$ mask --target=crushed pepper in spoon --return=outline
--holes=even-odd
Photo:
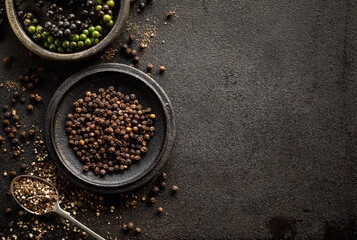
[[[52,186],[47,184],[39,179],[24,177],[17,180],[19,181],[14,182],[13,189],[14,196],[17,201],[23,206],[34,213],[34,214],[41,215],[53,210],[57,201],[57,193],[56,189]]]

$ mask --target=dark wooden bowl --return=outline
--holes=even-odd
[[[49,104],[46,119],[46,126],[45,130],[46,141],[50,155],[58,167],[65,176],[73,182],[82,187],[96,192],[105,193],[115,193],[129,191],[141,186],[155,176],[169,158],[174,143],[175,133],[175,126],[174,115],[170,101],[161,87],[151,78],[145,73],[139,70],[126,65],[113,63],[102,64],[85,69],[67,79],[58,89],[52,98]],[[110,86],[114,86],[116,90],[126,94],[134,93],[137,97],[139,101],[145,108],[150,107],[157,117],[155,121],[155,134],[148,144],[148,152],[143,155],[141,160],[132,164],[129,168],[122,172],[109,173],[104,176],[96,176],[93,171],[83,172],[82,168],[83,164],[69,145],[68,136],[65,131],[67,118],[67,114],[73,112],[74,107],[73,103],[83,96],[86,91],[97,92],[99,88],[107,88]]]
[[[74,61],[75,61],[91,57],[100,52],[109,44],[120,34],[124,27],[129,13],[130,7],[130,0],[116,0],[120,2],[120,7],[118,11],[116,20],[114,25],[111,30],[98,44],[80,52],[72,53],[68,53],[64,54],[52,52],[39,45],[28,35],[23,26],[20,20],[17,15],[17,12],[14,0],[5,0],[7,14],[9,22],[14,32],[18,38],[25,46],[27,48],[35,54],[46,60]]]

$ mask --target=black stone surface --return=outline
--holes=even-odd
[[[168,186],[175,184],[181,188],[176,196],[171,196],[169,191],[161,192],[156,206],[162,205],[168,215],[155,216],[155,207],[142,206],[129,210],[122,201],[112,199],[116,209],[114,213],[103,213],[97,218],[94,210],[78,215],[78,219],[106,237],[122,239],[282,239],[356,239],[357,224],[356,193],[357,87],[356,83],[357,5],[355,1],[342,0],[313,1],[309,0],[293,1],[223,1],[213,0],[179,1],[154,1],[139,16],[136,12],[138,3],[132,6],[130,23],[135,22],[140,29],[155,20],[158,31],[155,38],[159,40],[159,44],[153,44],[141,57],[138,68],[144,70],[147,63],[151,62],[156,67],[153,76],[169,95],[177,116],[177,138],[175,147],[166,169],[169,175]],[[105,61],[98,57],[89,61],[72,64],[64,64],[45,62],[35,57],[31,57],[7,26],[1,28],[0,56],[11,55],[14,60],[10,67],[0,63],[2,81],[16,78],[24,67],[45,65],[48,70],[48,79],[37,89],[47,103],[62,80],[84,67]],[[0,196],[0,207],[12,206],[14,212],[19,209],[6,195],[10,177],[0,177],[3,192]],[[133,221],[143,229],[143,233],[136,236],[132,234],[124,235],[119,229],[119,223]],[[42,104],[28,119],[29,123],[43,128],[46,104]],[[7,154],[1,157],[0,172],[19,168],[20,163]],[[80,238],[79,234],[58,229],[46,234],[44,239],[59,239],[67,234],[71,240]],[[9,236],[8,222],[17,218],[15,213],[8,217],[0,213],[0,229]],[[164,25],[166,11],[175,9],[178,15]],[[130,63],[129,59],[118,53],[110,62]],[[1,104],[9,101],[10,92],[1,89]],[[128,34],[124,33],[112,47],[117,46],[127,40]],[[165,65],[168,71],[160,76],[157,70],[158,65]],[[34,153],[29,150],[25,153],[27,162],[32,163]],[[47,220],[52,224],[60,220],[56,217]],[[56,83],[52,79],[56,74],[60,78]],[[151,188],[149,184],[141,193],[145,193]],[[14,228],[20,237],[22,229]]]

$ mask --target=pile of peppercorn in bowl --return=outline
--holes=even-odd
[[[52,98],[49,104],[46,119],[46,141],[50,155],[63,174],[73,182],[82,187],[96,192],[107,193],[114,193],[130,191],[143,185],[157,174],[169,158],[173,146],[175,135],[175,126],[174,115],[170,101],[162,88],[151,78],[145,73],[135,68],[123,64],[109,63],[87,68],[73,75],[62,84]]]
[[[19,40],[31,51],[44,59],[53,60],[61,60],[68,61],[84,59],[94,55],[101,51],[118,36],[124,27],[129,12],[130,0],[52,0],[48,1],[36,0],[6,0],[6,7],[9,21],[12,28]]]

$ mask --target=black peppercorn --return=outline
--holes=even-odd
[[[11,212],[11,208],[7,207],[9,208],[5,208],[5,214],[9,215]]]
[[[21,165],[21,169],[24,170],[27,168],[27,164],[23,163]]]
[[[16,91],[13,93],[13,97],[16,99],[20,98],[20,95],[18,91]]]
[[[131,41],[131,42],[135,40],[135,36],[134,35],[130,35],[129,37],[129,41]]]
[[[123,223],[122,225],[122,229],[123,231],[127,231],[128,229],[128,228],[127,224]]]
[[[174,185],[174,186],[171,187],[171,191],[174,193],[177,193],[179,189],[178,188],[178,187]]]
[[[31,138],[32,137],[35,135],[35,130],[34,129],[30,129],[28,132],[28,134]]]
[[[4,113],[5,118],[10,118],[11,116],[11,112],[8,112],[8,111]]]
[[[147,70],[150,71],[152,70],[154,66],[152,66],[154,65],[150,63],[148,64],[147,65]]]
[[[153,189],[154,194],[155,193],[158,193],[160,190],[156,185]]]
[[[129,222],[127,225],[127,228],[130,229],[134,229],[135,227],[134,223],[133,222]]]
[[[162,213],[163,212],[163,208],[162,207],[158,207],[157,210],[158,213]]]

